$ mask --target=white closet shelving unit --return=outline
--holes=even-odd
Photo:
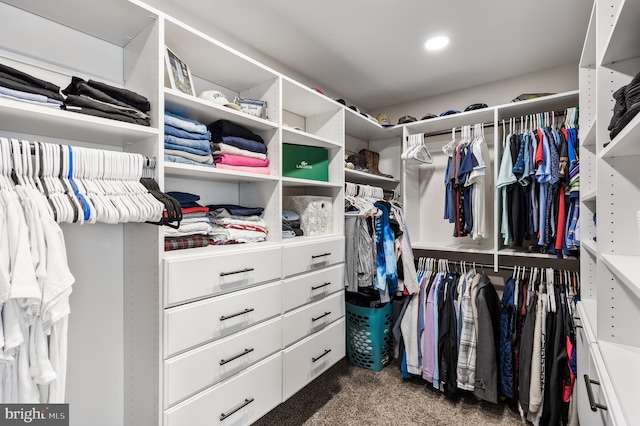
[[[500,236],[500,199],[495,187],[501,155],[502,143],[502,121],[540,112],[564,110],[569,107],[578,105],[578,91],[572,91],[536,99],[503,105],[410,123],[395,130],[402,135],[404,149],[407,149],[407,136],[421,133],[437,135],[425,137],[425,143],[433,158],[433,164],[422,164],[415,162],[405,162],[402,183],[402,193],[406,202],[405,211],[414,249],[436,251],[469,253],[494,256],[494,267],[499,265],[499,257],[516,256],[542,258],[553,258],[550,254],[529,253],[524,250],[505,247]],[[452,139],[451,130],[456,127],[456,140],[460,139],[460,126],[485,123],[485,141],[489,151],[488,168],[485,177],[487,232],[486,238],[474,240],[469,237],[453,237],[453,224],[449,224],[443,217],[444,197],[445,193],[444,180],[448,158],[441,149]]]
[[[581,219],[582,247],[581,266],[582,296],[577,310],[583,327],[579,329],[578,350],[586,355],[578,358],[579,411],[581,424],[632,425],[640,423],[640,415],[637,406],[636,390],[640,375],[637,369],[632,367],[640,362],[640,337],[636,325],[640,317],[640,243],[639,226],[636,213],[640,208],[640,180],[637,165],[640,149],[637,142],[640,135],[640,117],[636,116],[612,140],[607,129],[612,118],[615,101],[612,94],[630,81],[640,70],[640,33],[636,27],[640,17],[640,3],[628,0],[595,0],[580,64],[581,124]],[[607,409],[590,405],[588,388],[591,388],[593,403],[605,405]],[[585,376],[596,383],[585,383]]]
[[[269,231],[266,242],[164,252],[162,228],[148,224],[92,225],[64,225],[70,267],[77,279],[71,299],[67,393],[72,425],[145,425],[250,424],[299,390],[345,355],[344,292],[344,218],[343,214],[345,111],[339,104],[236,51],[192,27],[136,0],[93,5],[89,13],[81,1],[57,4],[11,1],[0,3],[0,13],[6,22],[0,30],[0,56],[3,63],[64,87],[76,76],[130,89],[147,97],[153,107],[150,128],[0,98],[0,133],[4,136],[133,152],[159,158],[155,177],[163,190],[199,193],[201,204],[235,204],[263,207]],[[163,114],[165,109],[207,124],[223,119],[245,126],[263,137],[268,148],[270,175],[253,174],[163,161]],[[164,63],[165,44],[190,66],[196,91],[219,90],[230,99],[239,96],[266,100],[268,105],[268,119],[261,119],[170,89]],[[281,233],[283,197],[291,195],[323,196],[331,198],[331,234],[283,239]],[[282,143],[289,143],[326,148],[329,155],[329,182],[282,177]],[[95,415],[96,405],[105,410],[98,419]],[[14,37],[26,28],[33,29],[21,37]]]

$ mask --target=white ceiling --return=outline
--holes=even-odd
[[[184,0],[163,0],[172,2],[184,12],[192,14],[315,81],[323,89],[362,108],[371,110],[563,65],[578,64],[592,6],[592,0],[429,0]],[[442,51],[429,53],[423,47],[427,37],[444,33],[452,38],[449,47]]]

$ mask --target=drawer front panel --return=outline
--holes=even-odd
[[[280,279],[282,274],[281,265],[281,247],[271,247],[263,250],[253,250],[249,252],[238,252],[191,259],[170,260],[165,262],[165,306],[171,306],[188,301],[245,288],[260,283]]]
[[[250,328],[246,330],[216,341],[170,359],[164,364],[165,381],[164,404],[166,408],[187,397],[207,387],[232,376],[281,349],[282,345],[281,318],[279,317]]]
[[[281,402],[282,376],[282,368],[281,353],[278,353],[231,378],[179,404],[164,412],[164,426],[201,426],[224,425],[245,426],[253,423]]]
[[[345,356],[345,320],[342,319],[315,334],[283,351],[283,401],[286,400]]]
[[[337,319],[344,317],[345,313],[345,293],[341,291],[318,302],[308,305],[284,315],[283,320],[283,338],[285,347],[323,328]]]
[[[344,237],[335,239],[315,241],[311,240],[308,244],[296,245],[298,244],[285,245],[283,251],[284,273],[285,277],[314,270],[320,268],[339,263],[344,261],[344,256],[345,248]]]
[[[247,289],[229,294],[168,309],[164,312],[165,330],[165,358],[187,349],[231,334],[248,328],[257,323],[281,314],[281,282],[276,282]]]
[[[331,267],[292,278],[289,278],[283,281],[283,308],[285,312],[299,307],[305,304],[318,301],[331,294],[344,288],[344,265],[340,264]]]

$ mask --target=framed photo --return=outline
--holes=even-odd
[[[195,92],[192,77],[188,66],[173,52],[167,47],[165,49],[165,61],[171,86],[172,89],[176,89],[186,94],[195,96]]]

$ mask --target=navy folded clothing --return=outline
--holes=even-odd
[[[259,153],[266,154],[267,152],[267,146],[264,144],[256,141],[234,136],[223,136],[218,143],[224,143],[233,146],[237,148]]]
[[[214,140],[213,137],[219,138],[226,136],[236,136],[265,144],[261,136],[254,133],[250,130],[242,126],[227,120],[218,120],[207,125],[212,135],[212,140],[220,144],[220,140]]]
[[[200,196],[196,194],[194,194],[178,191],[171,191],[165,193],[178,201],[181,205],[182,207],[183,203],[189,203],[196,202],[200,200]]]
[[[246,216],[261,215],[265,209],[261,207],[248,207],[236,205],[226,204],[212,204],[207,206],[210,211],[214,211],[218,209],[224,209],[228,211],[230,215],[241,216]]]

